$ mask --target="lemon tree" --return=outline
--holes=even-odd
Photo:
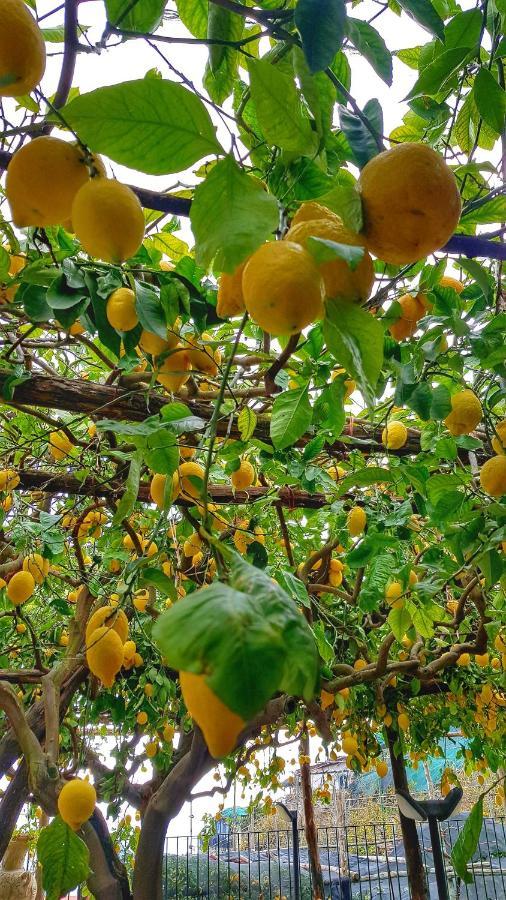
[[[267,815],[275,813],[275,795],[300,766],[306,805],[332,802],[328,785],[312,792],[308,768],[317,737],[321,760],[345,754],[348,768],[405,784],[405,766],[441,754],[448,733],[461,732],[460,771],[473,780],[475,805],[453,855],[454,868],[465,881],[485,809],[504,807],[506,700],[506,441],[504,253],[504,10],[497,1],[466,5],[427,0],[348,9],[342,0],[122,2],[55,6],[7,0],[0,4],[1,190],[0,201],[0,772],[0,859],[17,827],[35,834],[46,894],[54,898],[86,882],[93,896],[160,900],[166,828],[213,771],[212,803],[234,785]],[[401,819],[412,897],[428,898],[416,829]],[[305,822],[315,897],[323,896],[316,831],[310,815]],[[119,67],[113,84],[101,83],[95,54]],[[460,774],[446,764],[439,789],[446,794]],[[62,54],[56,91],[45,60]],[[142,73],[121,70],[141,47]],[[181,42],[186,49],[181,72],[169,52]],[[356,102],[358,79],[370,86],[370,100]],[[380,103],[390,87],[404,101]],[[405,24],[417,38],[405,47]]]

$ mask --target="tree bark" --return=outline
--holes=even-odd
[[[131,900],[132,896],[126,869],[119,859],[114,850],[106,820],[97,807],[85,830],[84,838],[90,851],[92,874],[88,881],[88,886],[97,900]]]
[[[303,800],[306,838],[312,879],[312,892],[314,900],[324,900],[324,885],[319,852],[317,827],[315,822],[310,769],[310,762],[305,762],[300,765],[302,794]],[[300,754],[309,758],[309,738],[306,730],[301,738],[300,747]]]
[[[27,773],[27,769],[24,760],[22,760],[6,789],[0,803],[0,861],[2,860],[16,826],[20,813],[29,793]]]
[[[417,829],[415,821],[404,817],[399,810],[400,821],[404,845],[409,887],[412,900],[429,900],[426,875]],[[398,736],[392,728],[385,728],[392,769],[392,773],[395,789],[408,790],[408,784],[404,759],[402,753],[396,752],[395,746]]]
[[[199,780],[217,764],[210,755],[200,730],[195,728],[194,736],[190,750],[176,765],[150,800],[145,813],[135,863],[133,882],[133,900],[163,900],[162,887],[162,871],[166,832],[170,821],[178,814]]]
[[[143,421],[150,416],[157,415],[163,406],[169,402],[168,396],[158,391],[132,390],[124,387],[96,384],[78,379],[68,379],[37,375],[32,376],[14,388],[13,401],[18,404],[88,414],[100,418],[108,418],[116,420]],[[326,445],[326,450],[346,454],[356,445],[365,453],[377,451],[382,445],[381,440],[382,428],[350,417],[343,430],[344,440],[338,440]],[[389,450],[389,454],[401,456],[420,453],[420,431],[408,428],[408,437],[405,445],[397,450]],[[193,414],[207,422],[212,415],[214,403],[185,398],[185,402]],[[218,421],[217,433],[222,436],[239,437],[240,433],[235,418],[230,429],[228,416]],[[269,416],[259,417],[255,430],[255,436],[271,444]],[[297,447],[305,446],[314,435],[308,433],[295,442]],[[11,372],[0,371],[0,394]],[[467,462],[467,450],[459,448],[458,454]],[[479,460],[487,458],[483,452],[476,455]]]

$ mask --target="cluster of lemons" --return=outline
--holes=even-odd
[[[135,666],[142,665],[142,657],[138,654],[135,642],[129,639],[129,623],[124,611],[116,606],[110,604],[99,608],[89,618],[86,628],[86,661],[90,670],[101,682],[104,686],[110,688],[114,683],[117,675],[122,668],[129,669]]]
[[[333,211],[313,201],[302,204],[283,240],[264,244],[233,272],[221,274],[216,311],[223,317],[236,315],[246,310],[257,324],[272,335],[295,334],[324,316],[324,301],[362,303],[368,299],[374,282],[374,267],[369,251],[385,262],[401,265],[415,262],[442,247],[453,233],[460,217],[461,201],[455,177],[440,155],[424,144],[405,143],[379,154],[363,167],[358,184],[362,202],[364,225],[360,234],[351,231]],[[312,237],[348,248],[362,247],[360,262],[352,268],[344,258],[335,258],[318,264],[310,252]],[[399,337],[413,333],[411,326],[423,313],[422,301],[410,298],[401,303],[402,315],[411,324],[398,327]]]

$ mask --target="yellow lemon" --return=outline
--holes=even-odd
[[[247,723],[240,717],[227,707],[208,686],[204,675],[198,675],[187,672],[180,672],[179,676],[183,698],[189,713],[201,728],[210,753],[215,758],[222,758],[234,749],[239,735]]]
[[[14,224],[21,228],[29,226],[42,227],[62,224],[70,215],[74,199],[82,186],[90,182],[90,173],[82,151],[78,146],[51,136],[41,136],[25,144],[13,155],[7,171],[6,184],[6,195],[10,205]]]
[[[95,809],[97,798],[95,788],[86,780],[76,778],[65,783],[58,797],[58,810],[61,817],[73,830],[78,830],[92,815]]]
[[[46,55],[44,37],[37,23],[22,0],[3,0],[0,4],[0,96],[17,97],[30,93],[38,85],[44,74],[46,63]]]
[[[452,410],[444,421],[448,429],[452,435],[459,436],[465,434],[470,434],[477,426],[481,420],[483,412],[480,401],[474,392],[468,388],[456,393],[451,396],[451,402]]]
[[[125,332],[132,330],[139,322],[135,306],[136,302],[136,298],[134,292],[128,288],[123,287],[114,291],[108,299],[106,307],[106,314],[109,324],[118,331]]]
[[[503,496],[506,492],[506,456],[502,455],[497,455],[486,461],[480,469],[480,483],[483,490],[490,496],[498,498]]]
[[[361,171],[358,185],[361,193],[364,219],[363,233],[369,249],[381,260],[398,266],[416,262],[442,247],[454,232],[459,220],[461,211],[461,198],[455,177],[443,158],[427,144],[406,142],[398,145],[373,157]]]
[[[85,251],[91,256],[117,264],[135,255],[143,241],[145,225],[143,210],[137,197],[129,187],[115,180],[99,177],[95,177],[87,182],[76,194],[72,207],[72,220],[75,232]]]
[[[406,444],[408,433],[406,426],[401,422],[397,421],[393,421],[388,423],[382,432],[382,442],[387,449],[397,450],[402,448]]]
[[[271,335],[288,335],[297,333],[323,316],[323,306],[324,286],[320,272],[313,258],[298,244],[288,241],[279,241],[264,244],[250,258],[244,270],[242,284],[245,305],[254,322]]]

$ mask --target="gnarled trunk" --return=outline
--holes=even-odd
[[[198,782],[216,763],[210,755],[200,730],[195,728],[191,749],[175,766],[151,799],[148,805],[144,816],[139,844],[137,850],[133,883],[133,900],[162,900],[162,872],[165,838],[169,823],[179,812],[189,797],[192,790]]]
[[[24,761],[21,761],[16,771],[14,776],[7,787],[0,803],[0,860],[2,860],[9,844],[23,806],[26,801],[29,792],[27,776],[27,770]]]

